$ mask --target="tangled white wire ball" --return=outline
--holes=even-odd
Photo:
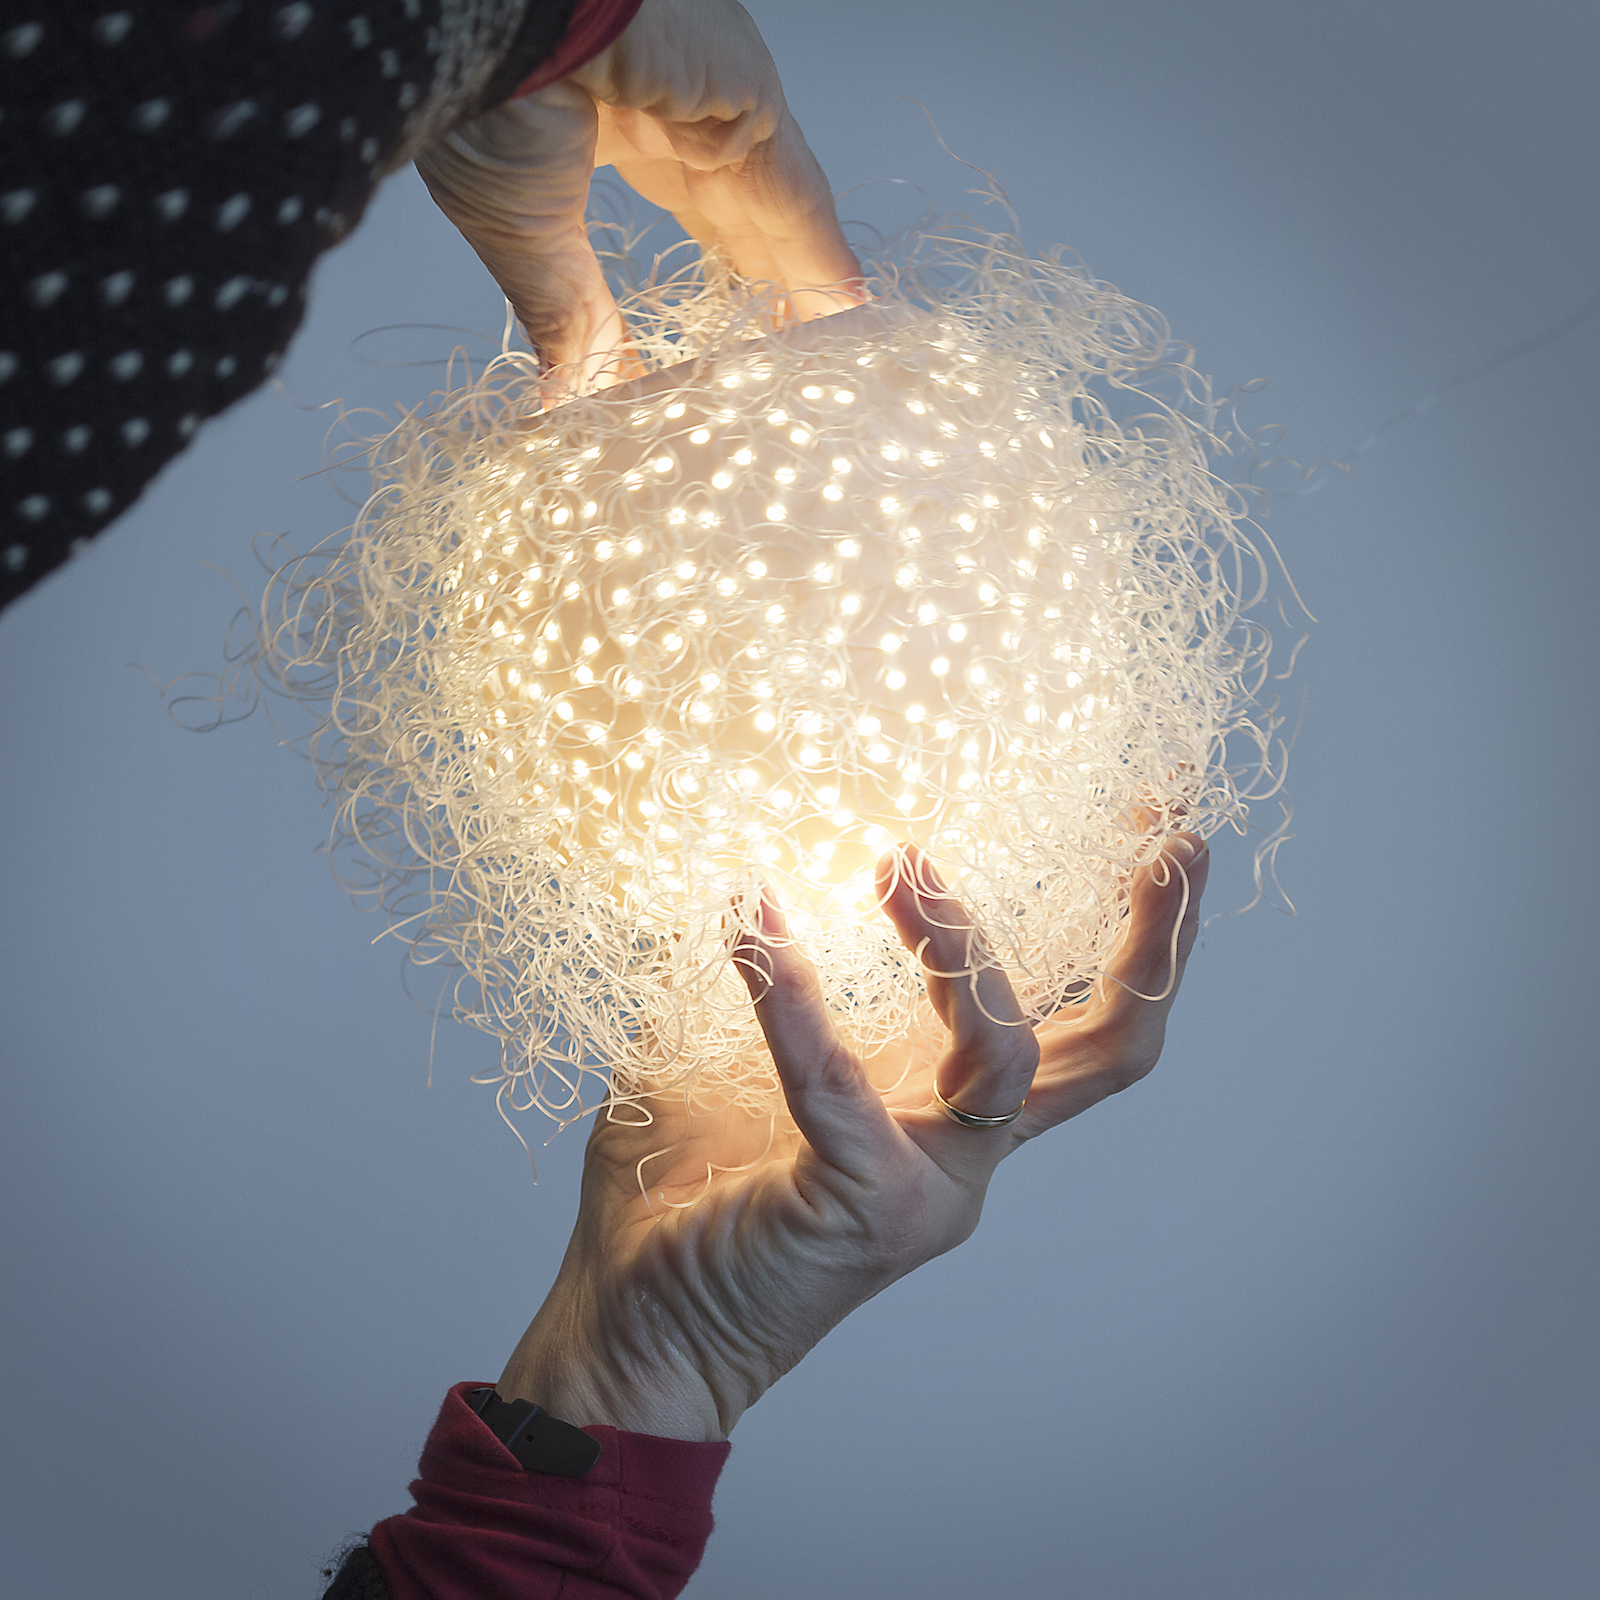
[[[418,944],[460,962],[456,1012],[504,1041],[500,1091],[566,1122],[605,1100],[682,1084],[696,1105],[771,1109],[778,1087],[727,939],[770,881],[815,964],[842,1037],[868,1056],[905,1030],[925,1000],[918,964],[877,909],[872,865],[895,840],[915,840],[940,866],[984,934],[972,960],[1003,962],[1030,1021],[1085,993],[1120,934],[1131,877],[1174,825],[1208,836],[1276,786],[1271,720],[1256,704],[1270,641],[1247,617],[1265,582],[1237,495],[1210,470],[1205,389],[1152,314],[1059,259],[1028,259],[1011,238],[985,236],[942,244],[943,288],[879,280],[866,306],[774,334],[766,301],[717,284],[655,286],[624,305],[651,375],[541,412],[535,361],[507,354],[429,413],[409,416],[373,453],[373,495],[342,545],[278,574],[263,620],[279,679],[331,708],[312,750],[394,916]]]

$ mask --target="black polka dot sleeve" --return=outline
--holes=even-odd
[[[114,519],[207,419],[256,387],[279,361],[301,318],[314,259],[357,223],[380,178],[451,127],[507,97],[562,43],[575,0],[228,0],[202,5],[165,0],[0,0],[0,605],[7,604]]]

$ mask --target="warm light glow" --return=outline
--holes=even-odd
[[[867,1053],[901,1032],[923,999],[919,968],[874,910],[873,864],[895,839],[927,846],[983,926],[1031,1015],[1046,1015],[1097,973],[1118,932],[1132,869],[1158,847],[1134,808],[1208,833],[1247,809],[1222,757],[1228,735],[1269,736],[1245,686],[1265,656],[1265,633],[1242,627],[1238,559],[1254,560],[1227,492],[1207,471],[1201,434],[1178,416],[1126,432],[1084,400],[1109,367],[1129,375],[1166,354],[1118,295],[1063,267],[1008,257],[1034,277],[998,274],[928,310],[891,297],[775,336],[731,336],[704,357],[539,414],[535,366],[508,357],[434,419],[412,418],[392,440],[364,521],[312,591],[344,630],[304,635],[338,667],[345,741],[333,764],[350,813],[392,815],[430,855],[433,940],[460,959],[478,988],[461,1010],[507,1040],[506,1077],[563,1118],[598,1102],[609,1069],[635,1093],[694,1072],[698,1100],[770,1105],[775,1084],[722,928],[732,898],[746,917],[762,874],[799,916],[843,1033]]]

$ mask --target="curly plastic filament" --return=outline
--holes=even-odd
[[[1275,787],[1270,720],[1256,704],[1270,641],[1245,615],[1265,583],[1237,496],[1208,466],[1204,381],[1170,351],[1161,319],[1059,259],[1029,259],[1009,237],[937,241],[942,287],[880,279],[862,308],[773,333],[769,302],[718,283],[656,285],[623,305],[651,374],[542,412],[535,362],[513,354],[383,439],[373,454],[374,493],[349,537],[317,564],[291,563],[270,591],[267,630],[278,676],[331,707],[312,751],[393,915],[416,941],[461,963],[456,1012],[504,1041],[500,1089],[566,1122],[605,1100],[683,1085],[695,1105],[771,1109],[777,1082],[727,942],[769,880],[819,971],[840,1034],[865,1055],[902,1033],[925,1000],[918,964],[877,908],[873,863],[899,839],[924,845],[984,932],[972,962],[1003,962],[1029,1019],[1047,1016],[1097,977],[1123,923],[1131,875],[1175,824],[1207,836]]]

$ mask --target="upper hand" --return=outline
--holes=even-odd
[[[790,291],[845,284],[834,292],[790,295],[790,310],[802,321],[858,300],[859,266],[843,238],[825,176],[787,108],[775,66],[752,19],[735,0],[645,0],[632,22],[609,48],[563,81],[502,105],[447,135],[418,157],[416,165],[441,209],[455,222],[500,284],[545,366],[574,362],[572,385],[580,388],[630,375],[625,330],[585,231],[584,214],[593,169],[609,163],[644,198],[669,210],[706,253],[716,252],[739,276]]]
[[[788,1104],[773,1126],[740,1111],[689,1116],[679,1097],[657,1097],[650,1126],[598,1119],[588,1144],[578,1224],[556,1283],[499,1380],[503,1398],[527,1397],[565,1419],[689,1439],[721,1439],[745,1409],[850,1311],[917,1266],[963,1241],[976,1227],[990,1178],[1001,1160],[1032,1138],[1145,1076],[1160,1054],[1167,1017],[1193,941],[1210,857],[1195,835],[1174,834],[1154,866],[1136,875],[1124,937],[1088,999],[1045,1025],[1027,1027],[1003,970],[990,966],[974,981],[939,977],[969,965],[967,918],[918,851],[887,857],[879,869],[886,910],[907,947],[920,953],[943,1032],[932,1050],[907,1041],[911,1069],[887,1095],[871,1079],[899,1076],[904,1059],[867,1065],[842,1046],[829,1019],[814,969],[796,945],[744,939],[735,947]],[[947,1101],[970,1113],[998,1116],[1027,1101],[1022,1116],[1006,1128],[976,1131],[948,1119],[931,1095],[934,1080]],[[784,938],[782,911],[769,900],[762,907],[763,931]]]

